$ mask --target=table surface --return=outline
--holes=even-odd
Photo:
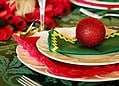
[[[12,40],[14,39],[10,39],[10,40],[4,42],[0,42],[0,86],[22,86],[15,80],[19,77],[23,75],[27,76],[32,79],[36,81],[36,82],[40,82],[43,86],[118,86],[119,84],[119,80],[115,81],[107,82],[94,83],[82,82],[75,82],[63,80],[58,79],[42,75],[35,72],[28,68],[19,61],[16,55],[16,50],[15,52],[17,44]],[[77,21],[80,21],[78,20],[84,17],[86,17],[86,15],[82,15],[78,10],[77,8],[76,10],[75,10],[69,15],[63,18],[59,21],[60,26],[72,26],[76,25]],[[117,26],[119,23],[119,18],[111,17],[107,17],[102,19],[106,25],[112,25]],[[88,9],[90,10],[97,13],[101,15],[106,12],[104,11],[96,10]]]

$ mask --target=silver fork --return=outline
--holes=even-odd
[[[17,79],[17,80],[21,85],[26,86],[42,86],[42,85],[37,83],[29,78],[23,75],[23,76]]]
[[[115,14],[111,13],[102,15],[102,16],[92,12],[87,10],[87,9],[82,8],[81,7],[79,11],[86,15],[87,15],[94,18],[100,19],[104,17],[109,16],[119,17],[119,14]]]

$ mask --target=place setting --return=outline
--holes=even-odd
[[[76,23],[72,26],[66,27],[64,26],[60,27],[56,27],[50,30],[46,30],[45,23],[45,11],[46,1],[48,0],[39,0],[40,12],[40,23],[39,27],[33,26],[36,24],[35,20],[28,28],[26,32],[15,33],[13,36],[18,45],[17,46],[16,51],[18,59],[25,65],[32,70],[44,75],[60,79],[75,81],[94,82],[99,82],[110,81],[119,80],[119,44],[119,26],[113,25],[107,25],[103,20],[103,16],[86,9],[85,7],[90,6],[87,8],[93,8],[105,11],[109,10],[113,11],[118,10],[119,6],[119,2],[111,2],[113,1],[108,2],[104,0],[69,0],[74,4],[79,6],[83,6],[77,11],[85,16],[82,18],[76,21]],[[117,18],[119,17],[118,13],[109,13],[107,14],[103,14],[106,15],[105,17],[112,17]]]

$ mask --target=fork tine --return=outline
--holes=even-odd
[[[24,82],[28,84],[28,86],[38,86],[36,85],[27,79],[22,76],[20,79]]]
[[[23,75],[23,78],[27,80],[36,86],[43,86],[39,84],[27,77]]]
[[[16,80],[22,85],[25,86],[29,86],[29,84],[28,84],[21,79],[20,78]]]
[[[19,78],[16,80],[24,86],[43,86],[39,84],[25,76],[23,76]]]

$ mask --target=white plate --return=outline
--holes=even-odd
[[[97,9],[108,10],[119,10],[119,2],[105,2],[100,0],[96,1],[98,0],[70,0],[71,2],[79,6],[81,6],[91,8]]]
[[[107,65],[112,64],[119,63],[119,52],[115,53],[108,54],[102,55],[74,55],[66,56],[59,53],[54,53],[49,51],[48,46],[48,31],[44,31],[39,33],[40,38],[36,43],[36,45],[39,51],[46,56],[57,61],[58,61],[71,64],[80,65],[91,65],[89,66],[93,65],[91,66],[96,65]],[[73,28],[56,28],[57,31],[70,37],[75,37],[75,27],[71,27]],[[111,30],[112,31],[108,31],[108,33],[113,31]]]
[[[30,56],[29,52],[22,47],[23,46],[18,45],[16,49],[17,56],[20,61],[29,68],[41,74],[52,77],[60,79],[69,80],[73,81],[77,81],[92,82],[97,82],[108,81],[119,80],[119,71],[115,71],[109,74],[98,76],[88,77],[76,78],[72,78],[60,76],[55,75],[48,72],[48,68],[40,62],[37,61],[34,57]]]

